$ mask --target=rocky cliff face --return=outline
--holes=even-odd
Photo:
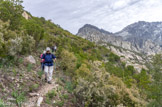
[[[138,21],[140,22],[134,23],[126,27],[121,31],[116,33],[115,34],[119,36],[122,36],[124,39],[125,40],[132,42],[138,42],[139,46],[142,47],[144,42],[148,40],[150,40],[155,43],[159,45],[162,45],[162,22],[151,22],[153,23],[142,21]]]
[[[134,23],[124,28],[122,31],[115,33],[116,36],[118,36],[122,37],[124,41],[128,41],[129,42],[141,52],[149,54],[160,53],[162,49],[161,47],[162,45],[162,22],[154,22],[150,23],[148,22],[140,21],[136,23]]]
[[[133,47],[132,47],[130,43],[126,41],[123,41],[122,37],[118,36],[115,36],[115,34],[109,32],[102,29],[100,29],[92,25],[87,24],[85,25],[81,28],[79,30],[77,35],[81,37],[94,42],[98,44],[108,43],[113,45],[121,47],[126,49],[138,51]]]
[[[114,33],[111,33],[102,29],[100,29],[92,25],[87,24],[80,29],[79,30],[77,35],[89,40],[100,44],[101,43],[107,43],[120,47],[133,51],[150,55],[158,53],[161,53],[162,49],[160,46],[162,45],[162,23],[159,22],[155,23],[142,22],[138,22],[128,26],[121,31],[113,34]]]

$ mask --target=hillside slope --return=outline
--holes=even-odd
[[[31,18],[24,18],[22,15],[24,11],[23,7],[21,5],[21,1],[0,0],[0,45],[0,106],[4,107],[9,105],[18,106],[20,107],[31,99],[31,93],[39,93],[42,88],[47,84],[44,81],[43,73],[40,69],[40,61],[39,56],[47,46],[51,47],[55,44],[59,47],[55,54],[57,57],[57,72],[56,69],[52,80],[57,84],[59,88],[54,88],[42,96],[44,100],[41,106],[54,106],[66,107],[68,106],[93,107],[124,106],[132,107],[157,106],[157,107],[161,105],[161,84],[159,84],[161,74],[160,69],[161,60],[159,60],[162,56],[158,55],[154,57],[153,64],[149,63],[149,70],[142,69],[140,73],[137,73],[133,66],[126,66],[125,62],[121,61],[121,57],[115,54],[110,50],[103,46],[99,46],[89,41],[74,35],[48,20],[46,20],[42,17],[40,18],[32,16],[30,13],[26,12]],[[34,61],[34,63],[25,59],[32,56]]]
[[[134,66],[137,71],[140,72],[142,68],[143,68],[147,69],[145,65],[145,64],[148,60],[148,57],[146,60],[146,57],[144,55],[140,54],[139,50],[135,47],[129,42],[125,41],[122,40],[122,37],[117,36],[114,34],[106,31],[102,29],[100,29],[94,26],[87,24],[80,29],[79,30],[77,35],[83,38],[91,41],[94,42],[99,45],[104,46],[111,51],[119,56],[120,56],[122,61],[126,62],[126,65],[129,65]]]

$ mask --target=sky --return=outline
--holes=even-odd
[[[110,32],[117,32],[121,30],[128,25],[139,21],[147,21],[149,22],[162,21],[162,0],[22,0],[24,1],[23,5],[25,9],[26,10],[30,12],[33,16],[44,17],[48,20],[49,19],[51,19],[54,23],[59,25],[63,28],[69,31],[74,34],[76,34],[77,33],[79,28],[80,28],[86,24],[90,24],[106,30]]]

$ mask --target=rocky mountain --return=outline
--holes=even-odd
[[[124,41],[123,42],[122,37],[118,36],[115,36],[115,34],[109,32],[102,29],[100,29],[92,25],[88,24],[85,25],[81,28],[79,30],[77,34],[79,36],[83,38],[99,44],[108,43],[113,45],[122,47],[126,49],[132,50],[136,50],[137,51],[134,47],[132,47],[130,43],[126,41]]]
[[[94,42],[100,45],[102,45],[109,49],[110,50],[114,53],[121,57],[121,60],[127,63],[126,64],[126,65],[130,65],[134,66],[135,69],[139,72],[140,72],[142,68],[147,68],[144,65],[145,62],[143,57],[142,57],[131,51],[130,50],[138,51],[137,48],[136,48],[128,41],[124,41],[122,37],[118,36],[117,36],[114,34],[109,32],[102,29],[100,29],[92,25],[88,24],[84,25],[81,29],[80,28],[78,33],[77,35],[82,37],[83,38]]]
[[[119,47],[120,45],[124,47],[124,43],[128,46],[130,42],[125,40],[121,37],[101,29],[99,29],[93,26],[90,30],[85,30],[85,34],[91,34],[90,40],[91,38],[104,46],[100,46],[72,34],[66,30],[63,29],[49,20],[46,20],[42,17],[35,17],[31,14],[23,9],[22,2],[21,0],[0,0],[0,74],[0,107],[85,107],[139,107],[161,107],[162,103],[161,98],[161,94],[162,84],[160,83],[162,75],[161,69],[162,61],[162,55],[157,55],[152,58],[150,63],[149,61],[146,66],[149,69],[144,69],[140,70],[139,68],[145,68],[144,66],[145,60],[143,56],[127,49]],[[57,51],[53,53],[56,55],[57,59],[54,63],[53,77],[50,85],[48,84],[45,78],[45,74],[41,68],[40,59],[39,57],[46,48],[47,47],[53,47],[53,45],[57,45]],[[110,44],[106,41],[116,44],[119,46],[117,46]],[[92,38],[95,35],[97,39]],[[103,39],[100,39],[102,35]]]
[[[87,39],[94,42],[99,43],[108,43],[117,46],[133,51],[150,55],[154,54],[159,53],[162,51],[162,48],[160,47],[162,43],[162,23],[158,22],[150,23],[141,21],[130,25],[126,27],[121,31],[116,33],[111,33],[102,29],[100,29],[92,25],[87,24],[80,28],[77,34],[77,35]]]
[[[140,21],[135,23],[134,23],[126,27],[121,31],[116,33],[116,35],[124,37],[123,38],[123,39],[131,42],[138,43],[140,47],[142,47],[144,42],[148,40],[150,40],[155,43],[161,46],[162,44],[162,22],[150,22]]]
[[[146,53],[151,53],[151,54],[155,52],[155,53],[158,52],[158,53],[162,51],[161,50],[162,48],[159,46],[162,46],[162,22],[150,22],[141,21],[134,23],[124,28],[122,31],[116,33],[114,34],[123,38],[123,40],[124,40],[129,42],[139,50],[141,51],[144,50],[143,52]]]

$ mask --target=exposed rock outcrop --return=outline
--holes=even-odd
[[[31,17],[25,10],[22,14],[23,17],[27,20],[31,18]]]
[[[26,63],[36,64],[36,61],[33,56],[29,55],[31,56],[26,57],[24,60],[25,64]]]
[[[159,46],[162,46],[162,22],[150,22],[140,21],[135,23],[134,23],[124,28],[122,31],[115,33],[116,36],[122,37],[124,41],[126,41],[130,42],[132,46],[136,47],[138,51],[149,55],[150,55],[158,53],[161,53],[162,52],[162,48]]]

